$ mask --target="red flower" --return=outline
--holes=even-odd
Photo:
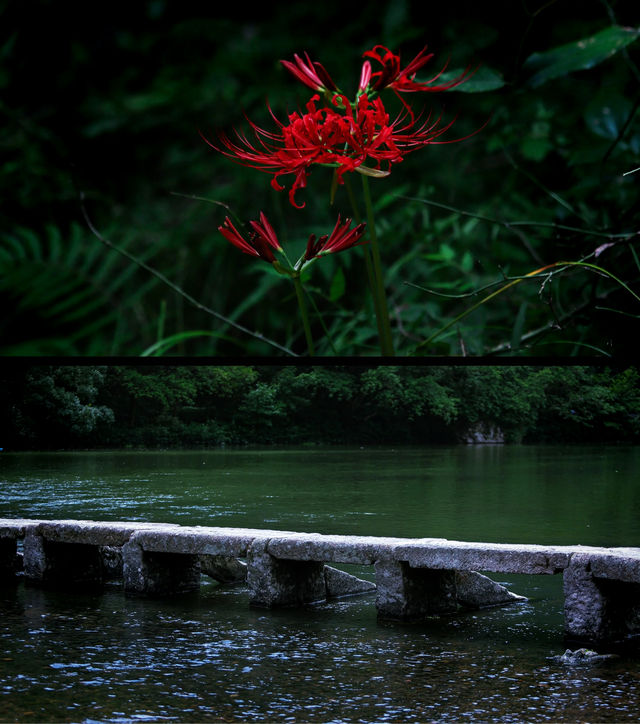
[[[365,231],[366,224],[362,223],[357,226],[353,229],[349,230],[352,220],[348,217],[343,224],[339,215],[335,227],[329,236],[325,235],[316,240],[315,234],[311,234],[308,241],[307,246],[303,259],[306,261],[324,255],[331,253],[335,253],[350,248],[358,243]]]
[[[223,223],[218,230],[234,245],[239,248],[245,253],[261,258],[270,263],[275,262],[275,256],[271,250],[272,248],[278,251],[282,250],[275,233],[265,215],[261,211],[260,216],[260,221],[251,221],[250,225],[252,228],[248,235],[248,239],[244,239],[232,223],[228,216]]]
[[[337,91],[337,87],[325,69],[320,63],[311,61],[307,53],[305,52],[306,63],[296,54],[294,54],[294,63],[289,61],[281,60],[282,65],[304,84],[316,91],[329,91],[333,92]]]
[[[468,68],[459,76],[455,79],[440,85],[432,85],[446,69],[448,63],[430,80],[423,82],[414,81],[416,73],[433,57],[433,53],[426,54],[426,46],[420,52],[405,68],[401,70],[400,63],[400,56],[393,54],[387,47],[377,44],[373,49],[364,53],[363,57],[371,58],[380,63],[383,67],[382,71],[372,72],[371,77],[374,82],[371,88],[376,91],[381,91],[386,88],[390,88],[397,92],[411,92],[424,91],[435,92],[447,90],[461,84],[468,78],[469,72]]]
[[[223,148],[219,148],[207,141],[212,147],[241,164],[273,174],[271,185],[280,192],[284,188],[279,182],[280,176],[291,174],[295,177],[289,192],[290,203],[298,208],[304,207],[295,203],[295,191],[306,186],[307,175],[315,164],[337,168],[338,183],[343,183],[344,173],[353,171],[376,176],[388,176],[392,164],[401,162],[406,153],[433,142],[452,125],[438,128],[439,119],[430,125],[416,127],[414,119],[404,125],[400,125],[407,114],[401,115],[391,122],[380,97],[372,101],[363,93],[353,109],[346,96],[335,94],[333,101],[334,107],[315,108],[320,96],[314,95],[306,105],[307,113],[296,112],[289,115],[288,124],[283,124],[271,113],[279,128],[278,132],[270,132],[249,121],[257,142],[253,143],[242,133],[236,130],[237,143],[221,133],[220,138]],[[364,164],[372,160],[374,168]]]
[[[261,258],[269,263],[276,263],[279,271],[288,274],[299,272],[305,263],[313,259],[327,254],[340,252],[358,244],[365,231],[366,224],[361,224],[350,230],[351,221],[350,217],[342,222],[340,214],[333,230],[330,235],[324,235],[317,239],[314,233],[310,235],[305,252],[293,268],[288,269],[277,261],[272,251],[274,249],[279,252],[283,251],[279,243],[275,232],[263,212],[260,212],[260,221],[249,221],[250,230],[247,239],[243,237],[228,217],[218,229],[227,240],[247,254]]]

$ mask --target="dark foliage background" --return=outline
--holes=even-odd
[[[305,352],[292,286],[266,266],[231,247],[216,231],[227,210],[190,195],[229,204],[244,221],[264,210],[291,246],[332,228],[336,213],[351,214],[346,194],[340,188],[334,211],[327,208],[330,171],[315,170],[303,195],[308,207],[299,212],[269,186],[269,176],[233,164],[208,148],[199,135],[244,124],[244,114],[269,128],[266,99],[279,117],[304,104],[310,95],[283,70],[278,61],[307,50],[351,93],[358,81],[362,52],[379,42],[401,52],[406,63],[426,44],[437,54],[423,76],[450,60],[450,68],[480,65],[500,86],[486,92],[451,92],[426,99],[448,119],[457,116],[452,138],[471,133],[490,119],[483,131],[459,144],[433,146],[409,156],[389,177],[373,183],[397,351],[408,355],[438,330],[443,332],[417,350],[424,354],[628,354],[638,332],[638,201],[640,142],[637,108],[640,100],[639,42],[605,42],[605,53],[577,70],[549,60],[537,64],[530,57],[616,28],[640,26],[638,4],[630,0],[509,0],[426,3],[415,0],[326,0],[321,3],[220,4],[148,0],[128,4],[6,0],[0,4],[1,223],[0,254],[1,354],[132,354],[263,355]],[[359,249],[318,262],[306,287],[323,320],[313,315],[318,354],[376,354],[376,339]],[[473,292],[558,261],[585,259],[616,277],[575,265],[551,276],[524,281],[470,311],[495,285],[474,296]],[[102,237],[166,277],[190,298],[100,240],[89,228],[79,201],[82,192],[90,219]],[[556,74],[543,82],[537,73],[550,67]]]
[[[149,365],[96,367],[91,365],[58,366],[6,364],[0,375],[0,418],[6,423],[0,437],[5,450],[25,449],[124,448],[211,448],[222,445],[323,444],[449,444],[466,440],[471,432],[491,436],[499,429],[506,442],[585,443],[621,442],[637,443],[640,437],[640,375],[637,368],[501,366],[280,366],[166,366]]]

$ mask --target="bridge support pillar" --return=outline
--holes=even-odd
[[[47,586],[53,586],[75,584],[80,584],[90,587],[100,586],[103,581],[103,565],[101,552],[99,546],[88,544],[53,541],[47,539],[40,535],[29,533],[24,538],[24,555],[23,560],[25,577],[30,581]]]
[[[200,563],[197,555],[191,554],[144,551],[140,545],[130,540],[122,548],[122,566],[125,592],[136,595],[159,596],[176,594],[196,590],[200,587]]]
[[[594,576],[589,554],[576,553],[572,556],[570,564],[565,570],[563,583],[565,600],[564,608],[565,620],[565,635],[568,640],[585,645],[595,645],[605,643],[620,643],[631,635],[640,633],[640,583],[608,579]]]
[[[249,589],[251,606],[270,608],[301,605],[300,604],[326,600],[326,588],[323,562],[278,559],[267,552],[268,540],[255,540],[248,550],[247,557],[247,582]]]
[[[377,589],[376,604],[379,619],[383,619],[412,621],[426,618],[433,615],[457,611],[456,588],[456,573],[452,570],[439,570],[424,568],[411,568],[407,562],[399,561],[377,561],[375,565]]]

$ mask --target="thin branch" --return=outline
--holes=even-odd
[[[432,200],[400,195],[398,198],[422,203],[440,208],[465,216],[477,219],[501,226],[517,234],[514,228],[524,226],[531,227],[550,228],[556,230],[568,231],[587,235],[611,239],[616,239],[627,240],[631,238],[635,235],[639,235],[640,231],[617,233],[611,233],[569,226],[552,222],[520,221],[507,222],[480,214],[466,211],[438,202]]]
[[[633,119],[640,104],[640,95],[638,95],[624,123],[620,129],[616,137],[612,142],[605,153],[601,161],[601,167],[605,165],[610,155],[623,138]]]
[[[556,193],[548,188],[531,173],[525,169],[520,167],[504,147],[503,146],[502,150],[508,161],[516,171],[522,174],[559,204],[569,211],[570,213],[588,223],[588,219],[587,219],[577,211],[566,201]]]
[[[91,232],[106,246],[122,255],[154,276],[198,309],[233,327],[239,331],[274,347],[291,356],[297,356],[293,351],[266,337],[258,332],[252,331],[199,302],[157,270],[107,239],[96,229],[89,216],[84,203],[85,196],[84,192],[80,192],[80,204],[82,214]]]
[[[584,261],[558,261],[535,270],[521,277],[512,279],[495,291],[491,293],[462,312],[418,345],[415,349],[415,353],[424,348],[450,328],[477,309],[483,304],[488,302],[509,289],[523,281],[544,275],[548,279],[562,272],[568,267],[582,267],[613,280],[640,302],[640,296],[633,291],[630,287],[612,273],[603,268]],[[554,321],[553,326],[558,326]]]

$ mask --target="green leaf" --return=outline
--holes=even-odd
[[[332,280],[329,295],[331,301],[335,302],[341,298],[344,295],[346,284],[345,276],[341,266],[339,267],[336,272]]]
[[[617,26],[611,26],[590,37],[545,51],[534,53],[526,59],[523,67],[532,74],[527,81],[528,86],[535,88],[552,79],[565,76],[569,73],[590,68],[612,56],[640,37],[640,29]]]
[[[473,93],[493,91],[504,86],[505,82],[500,73],[485,66],[481,66],[475,72],[471,72],[466,80],[458,85],[448,90],[448,92],[458,92]],[[439,76],[438,80],[438,84],[450,82],[461,76],[466,71],[460,67],[459,69],[448,71]]]
[[[461,267],[462,271],[468,273],[472,271],[474,262],[472,253],[468,250],[464,252],[461,262]]]
[[[527,309],[528,304],[524,300],[520,305],[514,324],[511,335],[511,349],[516,352],[520,349]]]
[[[140,355],[144,357],[149,356],[161,356],[171,348],[182,342],[195,337],[202,337],[227,338],[222,333],[203,330],[194,330],[175,334],[160,340],[145,349]]]
[[[452,247],[445,243],[440,243],[440,256],[443,260],[451,262],[455,259],[456,253]]]
[[[586,107],[584,113],[584,120],[590,130],[596,135],[611,141],[615,140],[624,126],[632,110],[632,102],[620,94],[603,93],[598,95]]]

